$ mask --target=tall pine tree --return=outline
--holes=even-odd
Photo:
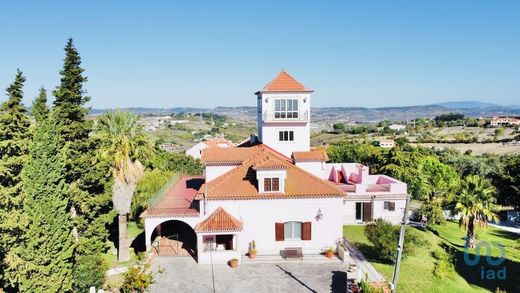
[[[49,109],[46,103],[47,103],[47,92],[45,88],[41,87],[39,91],[39,94],[34,101],[32,105],[32,114],[36,121],[36,122],[40,122],[46,119],[49,113]]]
[[[89,136],[92,129],[92,122],[86,118],[89,109],[84,106],[91,99],[85,95],[84,84],[87,80],[83,75],[84,70],[81,66],[81,58],[71,39],[69,39],[65,47],[66,54],[63,68],[60,72],[61,78],[60,84],[53,93],[55,97],[54,106],[52,111],[57,120],[59,134],[63,141],[63,150],[65,157],[65,180],[68,186],[69,206],[73,223],[74,237],[76,245],[75,259],[76,263],[85,256],[90,256],[91,263],[100,263],[94,259],[101,258],[100,254],[107,250],[107,244],[108,232],[105,226],[114,219],[115,215],[112,211],[110,189],[111,176],[110,163],[102,160],[98,151],[100,142]],[[77,289],[81,289],[88,283],[92,284],[102,280],[78,280],[87,274],[81,270],[87,267],[78,265],[75,272]]]
[[[68,207],[68,199],[66,195],[65,172],[65,161],[61,149],[59,134],[53,118],[38,122],[34,136],[29,148],[29,159],[22,173],[24,188],[23,210],[28,223],[20,240],[20,244],[11,250],[6,258],[11,271],[14,270],[18,287],[23,292],[64,292],[72,290],[73,258],[73,248],[72,229]]]
[[[22,232],[23,223],[21,210],[22,202],[22,185],[21,174],[26,158],[28,150],[27,147],[30,135],[29,130],[30,122],[25,109],[21,102],[23,97],[23,87],[25,80],[21,71],[18,70],[14,81],[7,89],[8,100],[0,106],[0,236],[0,288],[10,285],[9,277],[5,273],[7,269],[5,261],[5,256],[16,243]]]

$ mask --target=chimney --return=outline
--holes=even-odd
[[[358,169],[359,183],[362,184],[363,184],[364,179],[368,177],[369,173],[369,168],[367,166],[360,164],[358,164]]]

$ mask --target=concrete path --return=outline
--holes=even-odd
[[[365,274],[367,272],[369,281],[378,281],[385,280],[383,276],[377,272],[375,268],[372,265],[357,248],[353,245],[352,245],[348,240],[344,242],[349,253],[354,263],[358,264],[358,270],[361,269],[363,279]]]
[[[155,282],[151,287],[151,292],[342,292],[346,292],[346,285],[348,264],[335,262],[331,263],[317,263],[307,264],[289,261],[272,264],[257,264],[253,263],[240,265],[235,270],[226,265],[199,265],[191,257],[158,257],[152,261],[152,270]]]
[[[489,225],[506,231],[518,234],[520,234],[520,224],[518,223],[511,222],[507,221],[502,221],[498,224],[493,223],[489,223]]]

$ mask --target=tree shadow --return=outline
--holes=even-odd
[[[520,239],[520,235],[515,233],[503,230],[492,230],[494,231],[490,231],[489,234],[503,238],[514,240]]]
[[[134,238],[130,245],[130,248],[133,248],[135,253],[146,252],[145,238],[145,234],[146,233],[142,232]]]
[[[520,282],[520,263],[507,259],[501,264],[497,266],[493,266],[488,263],[483,252],[478,263],[474,265],[467,264],[464,260],[464,252],[457,249],[456,248],[454,253],[455,263],[455,268],[458,274],[462,277],[469,283],[485,288],[493,292],[498,288],[505,290],[508,292],[520,292],[518,285]],[[505,269],[505,279],[499,279],[497,275],[498,271]],[[469,258],[473,260],[476,256],[473,250],[468,253]],[[492,269],[492,273],[487,274]],[[492,278],[494,274],[496,278]]]
[[[279,265],[275,265],[286,274],[299,283],[304,287],[308,289],[309,291],[313,292],[317,292],[317,291],[311,288],[302,281],[296,277],[290,272],[283,268]],[[298,290],[297,290],[295,291],[300,291]]]
[[[107,225],[107,228],[109,233],[108,237],[108,241],[112,242],[113,243],[115,248],[118,249],[119,245],[118,223],[118,217],[117,215],[113,218],[112,222]]]
[[[336,293],[342,292],[346,292],[347,290],[347,273],[342,271],[332,271],[332,275],[331,292]]]

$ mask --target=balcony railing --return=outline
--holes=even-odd
[[[266,122],[305,122],[309,121],[309,111],[302,112],[298,112],[298,113],[297,117],[293,117],[289,118],[285,117],[283,118],[279,117],[275,117],[275,113],[269,113],[268,115],[267,111],[263,111],[263,121]]]

